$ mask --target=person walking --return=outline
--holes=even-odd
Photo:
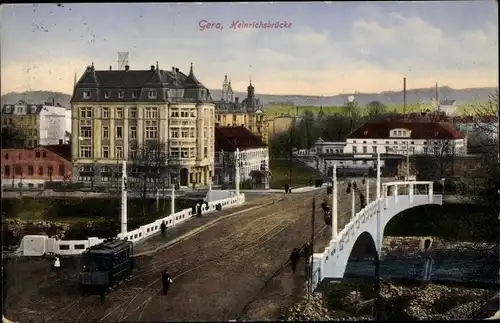
[[[162,279],[163,295],[167,295],[167,293],[169,289],[171,283],[173,283],[172,277],[171,277],[170,273],[166,270],[164,270],[162,275]]]
[[[296,248],[294,248],[290,256],[290,258],[292,269],[292,273],[294,273],[295,275],[297,264],[300,258],[300,254],[298,249]]]
[[[164,221],[163,220],[160,226],[161,233],[164,238],[165,236],[165,235],[167,227]]]

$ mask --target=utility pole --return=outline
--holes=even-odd
[[[295,124],[296,120],[297,119],[293,118],[292,125],[290,129],[290,136],[289,163],[289,178],[288,182],[290,190],[292,187],[292,176],[293,156],[293,146],[294,142],[293,142],[295,131]]]
[[[403,80],[403,113],[406,117],[406,77],[404,77]]]
[[[315,206],[316,200],[317,199],[313,198],[311,216],[312,216],[311,223],[311,250],[310,248],[311,255],[311,259],[309,260],[310,266],[309,271],[309,287],[310,291],[309,295],[311,295],[313,291],[312,287],[313,273],[313,263],[314,245],[315,225]]]
[[[409,178],[410,173],[409,158],[409,143],[407,140],[406,155],[406,172],[407,176],[406,177],[406,181],[407,181],[411,180]]]

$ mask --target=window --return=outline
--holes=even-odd
[[[91,146],[80,146],[80,150],[79,154],[80,158],[91,158],[92,154],[92,150]]]
[[[171,113],[171,117],[179,117],[179,113],[177,109],[174,110],[174,108]]]
[[[189,137],[189,133],[188,129],[182,129],[181,133],[181,137],[183,138],[187,138]]]
[[[137,130],[136,126],[130,126],[129,131],[129,136],[130,138],[128,139],[137,139]]]
[[[179,158],[180,154],[179,152],[179,148],[175,147],[170,149],[170,157],[175,158]]]
[[[154,119],[158,118],[158,109],[155,107],[149,107],[145,108],[145,118],[148,119]]]
[[[9,155],[7,152],[5,155],[5,159],[9,160],[7,159],[9,159]]]
[[[187,148],[181,148],[181,157],[184,158],[188,158],[189,154],[189,149]]]
[[[104,119],[108,119],[109,117],[109,108],[102,108],[102,118]]]
[[[44,151],[42,151],[42,158],[46,158],[46,152]]]
[[[58,171],[59,176],[65,176],[65,165],[63,164],[59,164]]]
[[[132,92],[132,97],[133,99],[137,98],[137,92],[135,91]]]
[[[124,157],[123,150],[123,146],[116,146],[116,158],[119,159],[123,159]]]
[[[44,174],[44,170],[43,166],[39,166],[38,169],[38,174],[39,176],[43,176]]]
[[[133,148],[129,149],[129,154],[130,158],[135,159],[137,156],[137,150]]]
[[[119,119],[123,119],[123,108],[116,108],[116,118]]]
[[[110,98],[110,91],[105,91],[104,94],[104,98],[106,99]]]
[[[123,99],[124,97],[124,91],[119,91],[118,93],[118,97],[119,99]]]
[[[171,138],[179,138],[179,135],[178,128],[172,128],[171,131]]]
[[[377,146],[373,146],[372,148],[372,152],[375,153],[377,153]]]
[[[363,153],[367,153],[367,148],[368,147],[364,146],[361,148],[363,149]]]
[[[89,126],[81,126],[80,129],[80,137],[85,138],[90,138],[92,137],[92,133],[91,129],[93,129]]]
[[[189,117],[189,112],[187,111],[181,111],[180,113],[183,118]],[[233,121],[237,120],[236,119],[236,117],[234,114],[233,116]]]
[[[102,135],[103,139],[108,139],[109,137],[109,128],[108,126],[104,126],[102,129]]]
[[[358,153],[357,152],[357,148],[358,147],[354,146],[352,148],[354,154]]]
[[[48,173],[51,177],[53,174],[53,166],[48,166]]]
[[[206,147],[204,147],[204,158],[208,158],[208,148]]]
[[[423,153],[426,154],[428,153],[428,148],[426,147],[423,148]]]
[[[92,108],[80,108],[80,118],[92,118]]]
[[[6,176],[10,176],[10,167],[9,165],[5,165],[4,168],[4,175]]]
[[[130,118],[135,119],[137,118],[137,109],[135,108],[130,108]]]
[[[34,167],[32,165],[28,165],[28,175],[31,176],[34,174]]]
[[[90,99],[91,95],[90,91],[83,91],[83,99]]]
[[[155,126],[149,126],[147,127],[146,128],[146,139],[157,139],[158,135],[158,128]]]
[[[151,99],[155,99],[157,98],[157,94],[156,91],[149,91],[148,94],[148,98]]]
[[[121,126],[116,126],[116,138],[118,139],[122,139],[123,137],[123,127]]]
[[[107,159],[109,158],[109,147],[107,146],[103,146],[102,149],[102,158]]]

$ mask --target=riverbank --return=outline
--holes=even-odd
[[[492,290],[450,287],[435,284],[401,285],[397,283],[385,281],[381,283],[379,315],[381,320],[460,320],[471,319],[484,301],[496,291]],[[332,283],[327,286],[324,292],[316,293],[310,298],[305,297],[284,312],[280,318],[286,321],[306,321],[310,320],[319,321],[327,320],[342,321],[373,320],[374,314],[375,292],[372,284],[365,281],[351,281],[347,282]]]

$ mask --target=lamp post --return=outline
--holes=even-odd
[[[444,201],[445,193],[445,178],[443,178],[440,180],[442,187],[442,198]]]
[[[127,184],[126,161],[124,161],[122,166],[121,197],[121,233],[123,234],[127,232]]]
[[[377,203],[376,226],[377,235],[376,238],[376,248],[375,271],[375,288],[376,296],[375,300],[374,317],[376,321],[380,321],[380,264],[381,248],[380,231],[381,201],[380,197],[381,183],[381,173],[380,152],[377,155],[377,183],[376,190],[377,194],[376,199]]]

